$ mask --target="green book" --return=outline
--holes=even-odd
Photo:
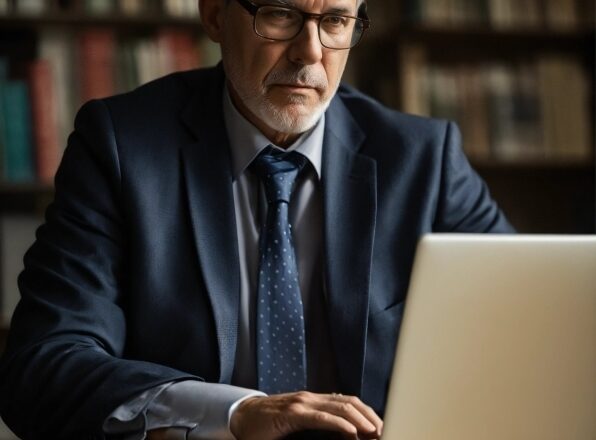
[[[114,2],[111,0],[85,0],[85,11],[89,14],[94,16],[103,15],[108,15],[114,12]]]
[[[13,183],[32,182],[35,178],[35,174],[33,158],[33,147],[32,134],[31,113],[28,86],[24,80],[0,82],[0,104],[2,119],[2,127],[4,147],[3,162],[3,173],[4,180]]]

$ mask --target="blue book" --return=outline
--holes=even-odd
[[[10,81],[0,82],[0,114],[3,118],[2,125],[4,144],[3,173],[4,180],[11,183],[21,183],[35,181],[35,169],[33,159],[33,148],[31,114],[29,94],[27,83],[21,80]]]

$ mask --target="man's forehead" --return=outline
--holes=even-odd
[[[259,0],[258,4],[276,4],[293,7],[310,12],[336,12],[355,13],[358,0]]]

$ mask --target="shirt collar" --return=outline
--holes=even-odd
[[[270,142],[259,130],[240,114],[233,104],[227,87],[224,87],[223,98],[223,109],[225,122],[231,150],[234,181],[238,178],[251,163],[256,156],[265,148],[270,145],[279,148]],[[304,133],[289,147],[284,151],[296,151],[306,156],[316,171],[318,178],[321,178],[322,151],[325,121],[324,113],[314,127],[310,130]]]

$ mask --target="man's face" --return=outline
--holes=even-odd
[[[279,134],[299,134],[311,128],[326,109],[338,86],[347,61],[349,50],[334,50],[323,47],[319,41],[317,20],[307,20],[301,33],[291,41],[271,41],[257,36],[253,29],[253,17],[234,0],[230,0],[223,13],[221,44],[224,67],[229,81],[228,85],[235,104],[248,119],[264,131],[270,130]],[[290,5],[310,13],[321,13],[332,12],[355,16],[357,0],[289,0],[282,5]],[[257,0],[257,4],[278,4],[280,0]]]

